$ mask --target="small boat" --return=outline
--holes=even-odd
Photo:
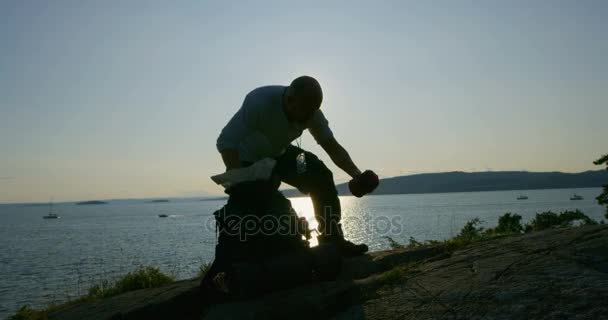
[[[161,218],[165,218],[169,216],[166,214],[159,214],[158,216]]]
[[[50,202],[49,203],[49,213],[47,215],[43,216],[43,219],[55,219],[59,218],[59,216],[51,211],[53,211],[53,205],[52,201]]]
[[[528,196],[524,195],[519,195],[517,198],[517,200],[527,200],[528,198]]]
[[[570,200],[584,200],[584,199],[581,195],[573,194],[570,198]]]

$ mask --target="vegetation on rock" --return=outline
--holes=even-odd
[[[595,220],[591,219],[579,210],[568,210],[557,214],[551,211],[537,213],[534,219],[523,226],[521,222],[522,217],[518,214],[506,213],[499,218],[497,227],[486,229],[480,225],[484,222],[477,217],[466,222],[464,226],[456,236],[450,239],[442,241],[432,240],[421,242],[410,236],[408,245],[401,244],[388,236],[384,237],[389,243],[392,250],[406,248],[411,249],[426,246],[431,246],[435,245],[444,246],[447,251],[452,251],[474,242],[489,239],[498,236],[524,233],[543,230],[556,227],[565,227],[574,226],[576,221],[581,225],[594,225],[598,224]]]
[[[156,267],[147,266],[147,267],[142,266],[113,282],[105,280],[100,283],[95,285],[88,290],[88,294],[74,300],[70,300],[61,304],[49,304],[46,309],[40,310],[34,309],[27,305],[22,306],[13,316],[9,317],[10,320],[39,320],[46,319],[49,313],[61,309],[84,302],[92,301],[117,295],[135,290],[160,287],[175,281],[173,278],[164,274]]]
[[[485,233],[498,235],[505,234],[522,233],[524,229],[521,223],[522,216],[516,214],[507,213],[499,217],[498,226],[492,229],[488,229]]]
[[[390,237],[386,237],[392,250],[437,246],[448,252],[452,252],[471,243],[510,234],[526,233],[556,227],[566,227],[574,225],[574,220],[586,225],[594,225],[598,223],[578,210],[566,211],[557,214],[550,211],[537,213],[534,219],[524,226],[521,222],[522,217],[517,214],[507,213],[499,217],[498,224],[495,228],[485,229],[480,225],[484,222],[477,217],[467,222],[456,236],[445,241],[432,240],[421,242],[410,236],[408,245],[402,245]],[[35,320],[46,319],[49,313],[77,304],[109,297],[136,290],[159,287],[174,282],[173,278],[164,274],[157,267],[140,267],[134,271],[120,278],[114,282],[104,281],[90,288],[87,295],[61,304],[52,304],[43,310],[33,309],[29,306],[22,306],[9,320]],[[397,266],[390,272],[384,274],[378,283],[389,284],[397,278],[403,278],[417,263]],[[204,263],[199,268],[198,277],[203,276],[211,265]]]
[[[598,204],[602,205],[606,205],[606,209],[605,218],[608,219],[608,184],[607,184],[603,186],[603,193],[601,194],[596,198],[598,202]],[[608,154],[606,154],[599,159],[593,162],[597,165],[601,165],[605,164],[606,166],[607,171],[608,169]]]
[[[573,211],[565,211],[558,214],[550,211],[539,213],[537,213],[535,218],[528,224],[526,224],[525,229],[526,232],[543,230],[554,227],[565,226],[571,226],[575,221],[579,221],[585,225],[594,225],[598,223],[578,210]]]
[[[159,287],[174,282],[174,279],[162,273],[158,268],[149,266],[147,267],[140,267],[133,272],[129,273],[113,283],[105,280],[100,283],[89,288],[87,297],[93,299],[111,297],[123,293],[141,289]]]
[[[202,263],[198,270],[197,275],[198,278],[202,278],[207,272],[210,268],[211,267],[211,263]]]

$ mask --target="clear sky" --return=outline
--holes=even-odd
[[[422,172],[506,170],[555,171],[577,172],[597,168],[591,162],[608,150],[606,131],[608,115],[608,1],[274,1],[43,1],[9,0],[0,2],[0,202],[64,200],[187,196],[223,193],[208,177],[224,170],[214,144],[218,133],[252,88],[270,84],[286,84],[302,73],[317,77],[324,89],[325,99],[322,107],[336,136],[362,169],[371,168],[384,177]],[[303,134],[303,146],[330,162],[308,133]],[[332,165],[338,184],[348,177]]]

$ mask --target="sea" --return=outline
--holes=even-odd
[[[194,277],[202,264],[212,261],[216,242],[216,233],[213,212],[225,205],[226,199],[178,198],[163,202],[152,202],[148,199],[107,200],[107,204],[93,205],[77,205],[73,203],[55,203],[52,210],[59,215],[59,219],[42,219],[49,211],[48,204],[0,204],[0,318],[7,317],[23,305],[43,307],[51,303],[59,303],[86,294],[89,287],[104,280],[113,280],[141,266],[156,266],[163,272],[177,279],[186,279]],[[412,237],[418,241],[446,239],[455,236],[466,222],[478,217],[486,228],[496,226],[500,214],[511,213],[521,215],[524,223],[530,221],[536,213],[550,210],[555,212],[578,209],[597,221],[602,220],[605,209],[597,204],[595,199],[601,192],[601,188],[522,190],[508,191],[420,194],[376,195],[357,198],[350,196],[342,196],[342,224],[347,239],[368,244],[371,250],[389,249],[388,237],[406,245]],[[308,220],[312,228],[316,226],[310,198],[289,198],[296,212]],[[581,195],[584,200],[569,200],[573,194]],[[516,200],[522,194],[528,196],[528,200]],[[310,245],[317,245],[314,237]]]

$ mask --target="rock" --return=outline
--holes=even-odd
[[[98,301],[72,306],[50,314],[49,319],[73,320],[82,319],[187,319],[196,318],[202,311],[202,305],[199,295],[199,279],[178,281],[169,285],[158,288],[133,291]]]
[[[345,261],[344,268],[337,280],[310,284],[269,294],[248,300],[205,305],[198,295],[198,280],[176,282],[166,287],[136,291],[100,301],[78,305],[49,315],[51,319],[298,319],[322,318],[343,319],[541,319],[552,318],[597,319],[607,316],[608,308],[604,301],[608,294],[608,227],[602,225],[552,230],[498,238],[475,243],[451,253],[440,247],[428,247],[377,252]]]
[[[570,318],[579,317],[591,319],[596,315],[605,316],[608,308],[603,300],[608,296],[608,276],[604,268],[608,260],[608,229],[600,226],[560,229],[504,238],[473,244],[462,250],[454,252],[450,258],[420,265],[418,272],[394,285],[397,290],[381,293],[378,297],[364,302],[362,309],[366,319],[509,319]]]

